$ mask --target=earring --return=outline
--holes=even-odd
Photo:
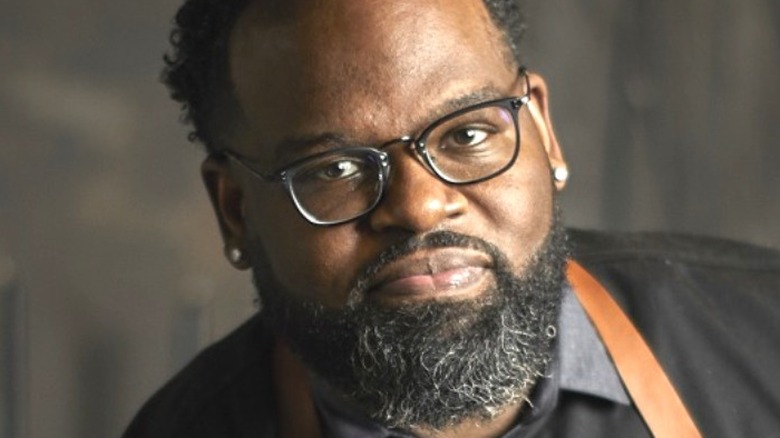
[[[558,166],[560,167],[555,167],[553,170],[553,177],[555,181],[560,183],[565,182],[566,182],[569,176],[569,173],[567,167],[563,166]]]
[[[244,252],[239,248],[229,244],[225,246],[224,252],[226,256],[230,263],[234,265],[237,268],[241,268],[245,267],[246,263]]]

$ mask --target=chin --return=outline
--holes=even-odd
[[[407,299],[362,299],[336,311],[314,302],[297,300],[274,284],[273,278],[263,277],[262,270],[255,269],[255,280],[263,293],[263,316],[274,330],[289,341],[291,347],[315,376],[349,400],[369,417],[386,425],[403,429],[424,428],[439,429],[454,425],[465,419],[486,419],[494,417],[508,406],[524,402],[540,378],[545,375],[555,344],[550,327],[557,327],[566,259],[568,255],[565,232],[556,220],[547,239],[531,259],[521,276],[515,275],[508,261],[497,248],[479,239],[458,235],[438,235],[428,245],[456,245],[483,250],[493,258],[491,274],[471,287],[448,294],[421,294]]]

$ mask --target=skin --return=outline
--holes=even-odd
[[[459,108],[452,103],[466,96],[481,96],[481,100],[523,94],[527,91],[499,33],[480,0],[397,0],[393,2],[330,0],[311,5],[291,1],[270,12],[256,1],[241,15],[230,39],[230,75],[244,117],[232,133],[231,149],[251,159],[262,171],[271,171],[301,157],[333,147],[329,145],[303,148],[289,147],[289,140],[314,137],[327,133],[337,134],[355,144],[373,145],[405,135],[414,135],[440,116]],[[392,177],[384,199],[374,211],[359,220],[332,227],[313,226],[300,216],[280,184],[261,183],[238,165],[209,158],[202,165],[202,174],[216,211],[226,245],[242,248],[259,243],[276,278],[291,293],[334,307],[343,307],[358,275],[383,249],[400,240],[438,230],[448,230],[479,237],[498,246],[513,264],[514,271],[519,274],[547,236],[551,219],[553,190],[563,188],[550,182],[550,167],[566,165],[550,124],[546,86],[540,75],[530,74],[532,104],[520,110],[521,154],[513,167],[499,176],[479,184],[452,187],[436,178],[411,151],[400,146],[391,147]],[[467,299],[480,294],[492,280],[489,267],[480,266],[481,255],[464,249],[418,251],[390,269],[400,283],[376,296],[389,305],[397,301],[435,299]],[[514,406],[488,424],[477,426],[467,421],[450,431],[418,431],[425,436],[496,436],[508,428],[522,406]],[[466,269],[478,279],[464,288],[442,290],[418,285],[447,270],[457,259],[469,259]],[[410,286],[413,294],[396,293]],[[249,262],[238,262],[235,267],[246,268]],[[428,266],[420,277],[420,265]]]

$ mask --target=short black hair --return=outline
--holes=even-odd
[[[193,129],[188,138],[192,141],[201,141],[211,153],[225,147],[227,124],[239,113],[238,103],[233,95],[229,72],[229,41],[231,32],[238,18],[251,0],[186,0],[175,16],[174,27],[169,37],[172,51],[164,56],[165,67],[162,73],[162,81],[168,86],[172,98],[181,104],[183,122],[191,124]],[[504,35],[505,41],[516,61],[520,63],[519,44],[525,31],[522,0],[483,0],[493,20]]]

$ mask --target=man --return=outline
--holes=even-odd
[[[146,405],[125,436],[300,436],[437,437],[648,436],[656,429],[632,380],[624,375],[622,359],[599,327],[598,311],[581,306],[564,274],[570,252],[604,283],[646,339],[680,398],[684,417],[706,436],[770,436],[780,430],[780,386],[772,373],[779,360],[780,257],[776,252],[725,242],[669,236],[607,236],[563,230],[554,197],[566,185],[567,168],[550,121],[547,87],[541,77],[519,65],[520,10],[513,3],[487,0],[308,1],[237,1],[189,0],[178,13],[166,78],[209,153],[201,168],[225,242],[225,254],[234,268],[252,270],[263,309],[255,318],[197,358]]]

